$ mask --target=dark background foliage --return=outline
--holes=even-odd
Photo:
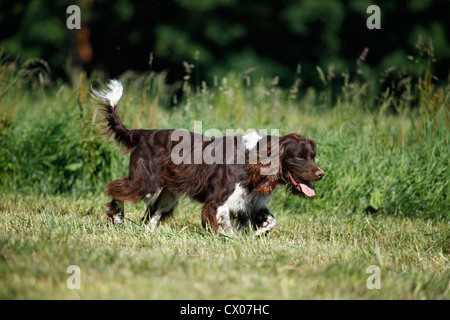
[[[387,68],[395,66],[397,72],[406,72],[413,75],[421,72],[409,58],[420,41],[427,45],[431,39],[435,62],[431,71],[440,80],[446,80],[449,73],[450,49],[449,37],[450,29],[450,4],[448,0],[367,1],[363,0],[245,0],[175,0],[171,1],[81,0],[74,3],[66,1],[18,0],[0,2],[0,45],[9,57],[23,62],[30,58],[41,58],[49,63],[52,78],[69,79],[83,70],[90,74],[98,69],[110,77],[116,77],[127,70],[141,72],[148,71],[150,58],[154,71],[167,70],[169,82],[180,79],[185,72],[183,61],[196,65],[194,80],[212,82],[214,76],[221,77],[231,70],[240,73],[252,71],[255,77],[279,77],[281,86],[293,84],[301,65],[301,75],[304,87],[321,86],[316,66],[335,74],[354,69],[356,60],[367,47],[365,61],[371,72],[365,72],[366,77],[378,78]],[[82,30],[70,30],[66,27],[67,7],[76,3],[81,9]],[[367,7],[375,3],[381,8],[381,30],[370,30],[366,27]]]

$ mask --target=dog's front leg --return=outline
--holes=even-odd
[[[231,220],[230,211],[227,205],[223,205],[218,207],[216,216],[219,227],[218,232],[221,233],[225,233],[229,235],[234,235],[234,233],[233,229],[231,225]]]
[[[268,233],[273,229],[276,223],[276,220],[270,211],[267,207],[263,207],[255,212],[252,216],[252,222],[256,228],[257,229],[255,235],[259,236],[260,235]]]

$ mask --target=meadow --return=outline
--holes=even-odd
[[[0,299],[450,299],[449,160],[449,121],[450,87],[449,82],[437,86],[429,69],[421,77],[398,80],[395,92],[390,86],[377,95],[373,90],[373,85],[357,72],[334,76],[330,70],[317,69],[323,90],[300,88],[301,68],[289,89],[280,87],[275,79],[256,79],[249,73],[233,73],[206,83],[195,78],[194,65],[186,69],[186,76],[176,84],[166,85],[164,73],[123,74],[124,94],[117,110],[128,128],[182,128],[193,130],[194,121],[201,121],[204,129],[277,129],[281,135],[296,132],[315,140],[318,146],[316,162],[327,174],[315,187],[316,196],[310,199],[294,197],[283,188],[278,189],[268,205],[278,221],[276,227],[268,236],[256,237],[250,233],[239,233],[236,237],[218,236],[200,226],[201,204],[182,198],[171,219],[152,232],[146,231],[139,221],[144,211],[143,204],[125,205],[126,219],[124,226],[110,226],[104,213],[108,199],[103,193],[106,182],[127,175],[128,157],[99,133],[99,115],[89,95],[91,86],[98,88],[106,81],[103,75],[82,76],[74,86],[61,82],[46,85],[44,68],[25,68],[2,59],[0,77]],[[81,272],[80,289],[69,289],[67,267],[77,265]],[[370,265],[380,269],[380,289],[369,289]],[[344,80],[337,88],[337,80]]]

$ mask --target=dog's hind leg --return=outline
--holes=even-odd
[[[145,224],[147,225],[150,220],[151,216],[154,215],[155,211],[155,210],[154,206],[147,204],[146,206],[146,210],[143,217],[142,217],[140,221]]]
[[[106,195],[111,196],[111,201],[106,204],[109,208],[106,213],[113,223],[118,224],[123,223],[124,219],[124,202],[129,201],[135,203],[143,199],[139,191],[139,184],[127,177],[124,178],[120,179],[109,182],[107,185]]]
[[[141,221],[146,223],[150,222],[150,228],[155,229],[158,225],[161,220],[171,215],[176,204],[178,199],[176,195],[172,192],[167,189],[159,190],[158,194],[152,195],[147,203],[147,209],[145,214]],[[156,201],[154,199],[156,195]]]
[[[153,215],[155,214],[156,210],[156,204],[159,198],[163,188],[159,188],[158,190],[152,193],[148,193],[144,199],[144,201],[146,204],[146,210],[143,217],[141,219],[141,223],[145,223],[147,225]]]
[[[110,202],[105,205],[109,207],[109,209],[106,213],[107,215],[111,220],[114,224],[122,224],[124,221],[124,202],[116,200],[112,198]]]

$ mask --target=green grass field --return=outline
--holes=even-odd
[[[182,198],[173,217],[153,232],[147,232],[139,223],[145,207],[141,204],[125,206],[127,220],[123,226],[113,227],[106,222],[104,187],[106,183],[127,174],[128,157],[98,134],[98,115],[89,97],[90,85],[97,87],[104,79],[81,79],[78,85],[54,84],[46,89],[25,71],[3,62],[0,74],[0,299],[450,299],[449,166],[449,86],[435,87],[426,76],[406,85],[401,98],[388,91],[378,97],[358,77],[348,79],[336,94],[326,82],[322,91],[279,88],[272,79],[260,80],[231,74],[209,86],[204,83],[195,85],[187,77],[181,85],[182,94],[177,96],[165,85],[163,76],[154,73],[124,80],[124,95],[119,105],[119,113],[126,126],[134,128],[182,128],[193,130],[193,121],[202,121],[203,129],[217,128],[224,133],[226,129],[279,129],[280,135],[296,132],[311,138],[318,144],[316,162],[327,173],[323,180],[315,184],[316,196],[311,199],[293,197],[280,187],[268,204],[278,223],[271,234],[259,238],[245,232],[234,238],[218,236],[200,226],[201,204]],[[77,265],[80,271],[80,289],[69,289],[67,267]],[[381,289],[369,289],[367,283],[371,274],[366,271],[371,266],[379,267]]]

